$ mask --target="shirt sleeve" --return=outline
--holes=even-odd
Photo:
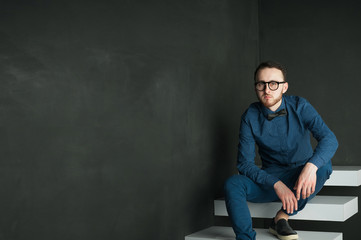
[[[328,127],[314,108],[308,101],[304,99],[305,102],[301,111],[302,120],[307,128],[312,134],[317,141],[318,142],[313,154],[309,161],[315,165],[319,168],[329,162],[334,155],[338,147],[338,142],[335,135]]]
[[[242,118],[240,127],[239,138],[238,153],[238,157],[237,166],[239,173],[246,176],[255,182],[266,187],[273,188],[273,186],[279,179],[269,174],[255,165],[255,155],[256,157],[255,148],[255,140],[250,127],[248,123]]]

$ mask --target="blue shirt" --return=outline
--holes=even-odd
[[[283,95],[281,105],[275,112],[285,108],[287,111],[287,115],[277,117],[271,120],[266,119],[269,113],[274,113],[259,102],[253,103],[242,116],[239,135],[238,158],[237,166],[239,173],[248,177],[257,183],[268,187],[272,187],[279,180],[277,176],[288,169],[304,165],[308,162],[312,163],[319,168],[327,164],[331,164],[331,159],[337,150],[338,144],[337,140],[334,134],[327,126],[317,112],[307,100],[300,97]],[[255,165],[255,158],[256,154],[255,145],[258,145],[258,151],[262,161],[262,169]],[[318,142],[317,147],[313,151],[310,141],[310,132]]]

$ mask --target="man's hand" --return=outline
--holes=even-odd
[[[302,192],[302,197],[303,199],[307,198],[312,194],[314,193],[315,189],[317,176],[316,173],[318,169],[315,165],[311,163],[307,163],[304,167],[301,173],[298,178],[294,187],[294,190],[296,190],[296,197],[299,201],[301,192]]]
[[[283,209],[287,211],[287,213],[293,213],[293,211],[298,209],[298,205],[297,200],[294,194],[282,181],[279,181],[274,184],[274,188],[277,195],[281,201],[283,206]]]

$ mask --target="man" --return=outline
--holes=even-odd
[[[256,240],[256,233],[252,228],[252,221],[248,207],[246,202],[263,202],[282,201],[282,207],[276,214],[269,229],[270,232],[282,240],[298,239],[298,234],[288,225],[288,218],[304,208],[308,201],[318,193],[332,172],[331,159],[336,151],[338,144],[336,137],[326,125],[320,116],[307,100],[300,97],[284,95],[289,87],[286,81],[286,72],[283,66],[276,62],[268,61],[260,64],[254,73],[255,85],[255,91],[259,101],[250,105],[242,116],[240,128],[237,167],[240,174],[230,177],[225,184],[225,196],[227,209],[236,235],[236,240]],[[254,160],[255,156],[255,144],[257,144],[262,163],[262,168],[257,167]],[[318,143],[313,151],[310,141],[310,131]]]

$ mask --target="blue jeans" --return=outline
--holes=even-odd
[[[234,175],[227,180],[225,184],[225,198],[227,210],[232,223],[233,229],[236,235],[236,240],[256,240],[256,233],[252,227],[252,221],[248,207],[247,201],[256,203],[280,201],[273,188],[265,188],[243,175]],[[315,191],[309,198],[302,199],[302,195],[298,203],[298,210],[293,213],[287,215],[294,215],[305,207],[308,201],[314,197],[321,189],[332,172],[331,162],[317,170],[317,179]],[[292,169],[288,169],[276,176],[295,193],[293,188],[304,166],[300,166]]]

